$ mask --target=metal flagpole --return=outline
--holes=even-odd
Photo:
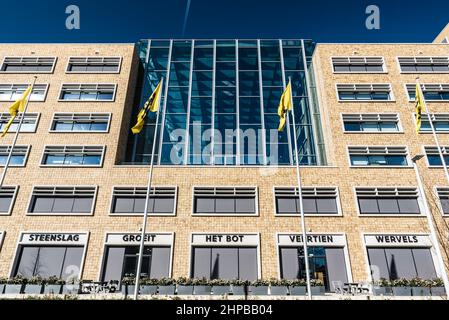
[[[150,196],[152,180],[153,171],[154,163],[154,157],[157,135],[159,116],[161,107],[161,103],[162,93],[161,93],[159,98],[157,115],[156,116],[156,122],[153,140],[152,151],[151,155],[150,168],[148,179],[146,198],[145,203],[143,216],[143,220],[141,230],[141,236],[136,276],[134,296],[134,300],[137,300],[138,298],[140,283],[140,276],[143,259],[144,246],[145,240],[146,228],[148,213],[148,205]],[[164,79],[162,76],[161,82],[161,86],[160,90],[162,90]]]
[[[440,263],[441,272],[445,288],[446,294],[447,296],[449,293],[449,280],[446,271],[444,262],[440,248],[438,239],[435,228],[433,216],[427,204],[425,197],[421,179],[417,166],[416,162],[413,162],[419,185],[421,185],[421,191],[426,212],[429,227],[431,234],[432,242],[433,242],[439,265]],[[443,153],[438,138],[433,122],[430,116],[421,86],[419,81],[419,77],[417,77],[416,80],[420,88],[421,92],[423,96],[423,102],[426,115],[428,120],[431,127],[433,137],[437,147],[442,165],[444,169],[445,175],[449,184],[449,174],[448,170]]]
[[[4,169],[0,178],[0,188],[4,186],[3,185],[9,165],[11,158],[12,158],[13,150],[15,146],[18,139],[19,133],[24,120],[25,116],[28,106],[32,93],[37,77],[38,76],[34,76],[34,80],[32,84],[31,85],[31,91],[27,98],[27,99],[24,110],[19,121],[13,141],[9,152],[6,161]]]
[[[304,255],[306,274],[307,290],[308,298],[312,299],[311,287],[310,278],[308,254],[307,243],[307,234],[306,230],[304,210],[303,206],[302,187],[300,171],[299,162],[299,158],[298,151],[296,133],[296,128],[294,108],[293,98],[291,95],[292,107],[292,112],[293,130],[295,151],[296,157],[295,155],[296,161],[296,173],[298,189],[300,206],[300,210],[302,230],[303,243]],[[291,84],[291,79],[289,76],[289,81]]]

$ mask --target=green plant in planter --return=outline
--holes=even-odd
[[[134,285],[135,283],[135,276],[132,274],[125,274],[125,275],[122,279],[121,283],[123,284],[121,285]]]
[[[410,281],[406,279],[397,279],[390,281],[390,286],[393,287],[409,287],[410,285]]]
[[[155,286],[160,284],[160,281],[158,279],[150,278],[142,278],[140,282],[140,285]]]
[[[190,278],[182,277],[181,277],[176,280],[176,284],[184,286],[189,286],[194,285],[194,280]]]
[[[8,282],[8,278],[6,278],[2,277],[1,279],[0,277],[0,285],[3,284],[7,284]]]
[[[192,284],[196,286],[211,286],[210,280],[207,279],[203,277],[203,278],[196,279],[192,279]]]
[[[324,284],[322,280],[320,279],[312,279],[311,278],[310,283],[312,287],[317,287],[324,286]]]
[[[250,284],[251,283],[247,280],[235,279],[231,280],[230,279],[230,284],[234,286],[246,286]]]
[[[43,278],[39,276],[36,276],[26,279],[26,284],[29,285],[41,285],[45,282]]]
[[[157,284],[161,286],[168,286],[176,284],[176,283],[175,279],[169,278],[162,278],[160,279],[159,279]]]
[[[15,284],[19,285],[28,283],[27,282],[27,279],[20,275],[18,275],[14,277],[7,280],[7,284]]]
[[[56,276],[51,276],[46,279],[44,279],[44,283],[48,285],[62,285],[66,284],[66,281]]]
[[[231,282],[230,280],[222,279],[211,279],[213,280],[209,280],[209,285],[214,286],[228,286],[232,283]]]
[[[289,286],[293,286],[297,287],[302,286],[300,287],[305,286],[307,286],[306,280],[304,279],[293,279],[295,280],[290,280],[289,282]]]
[[[409,281],[409,286],[414,287],[431,287],[431,281],[419,278],[414,278],[410,280]]]
[[[291,285],[291,281],[284,279],[280,279],[272,278],[268,280],[268,281],[271,286],[287,286]]]
[[[384,287],[391,287],[392,285],[391,286],[391,281],[384,278],[381,278],[373,284],[377,285],[375,286]]]
[[[443,287],[444,285],[444,283],[442,279],[440,278],[437,278],[429,280],[430,286],[433,287]]]
[[[264,286],[268,286],[270,285],[270,281],[261,279],[257,279],[259,280],[256,280],[250,283],[251,286],[257,287]]]

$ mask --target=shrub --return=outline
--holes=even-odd
[[[314,287],[323,286],[324,284],[322,280],[320,279],[311,279],[310,282],[312,287]]]
[[[291,285],[291,281],[284,279],[280,279],[280,280],[275,278],[271,278],[270,280],[269,278],[269,282],[271,286],[287,286]]]
[[[7,284],[8,282],[8,278],[6,278],[2,277],[1,279],[0,277],[0,284]]]
[[[7,280],[7,284],[25,284],[27,283],[27,279],[20,275],[18,275],[14,277]]]
[[[64,285],[66,281],[56,276],[50,276],[49,278],[45,279],[44,278],[44,283],[50,285]]]
[[[173,285],[177,282],[174,279],[170,278],[161,278],[160,280],[159,278],[158,285],[165,286]]]
[[[183,286],[193,285],[193,279],[184,277],[181,277],[177,279],[176,282],[179,285],[185,285]]]
[[[209,281],[210,285],[215,286],[229,286],[231,283],[232,282],[226,279],[213,279]]]
[[[230,281],[230,284],[236,286],[245,286],[249,285],[250,282],[248,280],[234,279]]]
[[[292,286],[307,286],[306,280],[304,279],[294,279],[289,281],[291,287]]]
[[[270,284],[271,283],[267,280],[260,279],[253,281],[249,284],[252,286],[258,287],[259,286],[269,286]]]
[[[44,284],[44,279],[43,281],[42,277],[39,276],[36,276],[26,279],[26,284],[33,285],[40,285]]]
[[[158,279],[150,278],[142,278],[140,282],[140,285],[153,285],[151,286],[157,285],[159,284],[159,280]]]

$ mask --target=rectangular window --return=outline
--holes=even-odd
[[[332,59],[333,71],[336,73],[380,73],[385,72],[384,67],[384,61],[383,57],[333,57]]]
[[[28,209],[28,213],[37,214],[77,214],[84,215],[93,213],[93,207],[97,188],[93,186],[77,186],[73,187],[67,186],[34,186],[31,199]]]
[[[393,97],[391,88],[391,84],[337,84],[338,99],[341,101],[392,101]]]
[[[449,101],[449,84],[421,84],[423,94],[426,101],[431,101],[435,102],[442,101]],[[406,84],[406,89],[409,97],[409,101],[414,101],[415,99],[416,84]]]
[[[147,187],[114,187],[111,208],[111,214],[118,214],[125,215],[129,214],[133,215],[137,214],[142,216],[144,211],[147,191]],[[176,207],[177,187],[151,187],[150,196],[148,204],[148,213],[154,215],[174,215]]]
[[[13,150],[9,164],[9,166],[20,167],[25,166],[26,161],[29,153],[30,146],[20,146],[16,145]],[[4,146],[0,146],[0,167],[6,165],[7,159],[11,150],[11,146],[10,146],[2,145]]]
[[[440,201],[442,213],[445,215],[449,215],[449,188],[438,187],[437,190],[438,197]]]
[[[53,72],[56,60],[56,57],[5,57],[1,66],[0,71],[6,73],[51,73]]]
[[[12,209],[13,203],[14,202],[18,187],[16,186],[3,186],[1,187],[0,188],[0,215],[10,214]]]
[[[343,114],[342,116],[344,127],[345,132],[368,132],[383,133],[400,132],[401,130],[399,123],[399,114]]]
[[[102,272],[102,281],[109,281],[113,280],[120,281],[126,276],[135,276],[137,271],[137,267],[139,252],[139,246],[107,246],[106,250],[105,263]],[[141,273],[141,277],[154,279],[167,278],[169,277],[171,252],[170,247],[145,246],[143,255]]]
[[[111,117],[111,113],[55,113],[53,116],[50,132],[78,132],[80,133],[85,132],[107,132],[109,129],[109,125]]]
[[[421,210],[418,201],[418,192],[416,188],[377,188],[356,188],[356,194],[360,215],[407,215],[420,214]]]
[[[431,253],[429,248],[368,248],[368,257],[371,269],[379,272],[373,272],[374,281],[376,281],[382,278],[390,280],[419,278],[424,279],[433,279],[437,277]]]
[[[59,97],[60,101],[111,101],[115,100],[116,84],[62,84],[61,91]]]
[[[434,166],[442,166],[442,162],[441,159],[440,154],[437,147],[435,146],[426,146],[424,147],[428,162],[429,166],[433,167]],[[449,165],[449,155],[448,151],[449,147],[445,146],[441,146],[441,148],[445,162],[446,165]]]
[[[10,102],[18,100],[26,90],[29,86],[29,84],[0,84],[0,101],[10,101]],[[35,84],[32,92],[30,97],[30,101],[41,102],[45,101],[46,95],[48,88],[48,84]]]
[[[337,188],[333,187],[326,188],[324,187],[303,187],[302,192],[304,208],[304,214],[322,215],[336,215],[339,213],[338,204],[338,193]],[[275,198],[276,214],[281,215],[295,215],[300,214],[299,192],[298,188],[286,187],[276,187],[274,191],[275,193]]]
[[[402,73],[449,73],[449,57],[398,57],[398,60],[400,67]]]
[[[23,121],[21,127],[20,132],[35,132],[38,124],[40,113],[26,113]],[[3,130],[12,116],[8,113],[0,113],[0,131],[4,131]],[[20,121],[23,115],[22,113],[19,113],[14,120],[10,127],[8,131],[9,133],[16,132]]]
[[[193,247],[192,260],[192,268],[191,277],[194,278],[219,279],[226,279],[230,280],[234,279],[249,280],[255,280],[258,278],[257,263],[257,247]]]
[[[74,146],[45,146],[44,150],[41,164],[45,166],[86,166],[99,167],[102,165],[105,148],[104,146]]]
[[[348,150],[350,161],[351,166],[357,167],[358,166],[408,166],[407,155],[407,151],[406,147],[386,146],[388,147],[363,147],[349,146]]]
[[[256,187],[194,187],[194,214],[207,215],[224,215],[228,214],[235,215],[256,215]]]
[[[66,72],[69,73],[119,73],[121,62],[121,57],[70,57],[68,63]]]
[[[429,115],[433,124],[435,131],[441,133],[449,133],[449,114],[447,113],[440,113],[436,114],[422,114],[422,121],[420,131],[420,133],[427,133],[432,132],[432,130],[428,117]]]
[[[80,271],[84,247],[82,246],[30,246],[20,246],[18,258],[16,266],[14,270],[13,276],[21,275],[26,278],[39,277],[46,279],[52,276],[55,276],[59,278],[66,279],[73,276],[73,270]]]

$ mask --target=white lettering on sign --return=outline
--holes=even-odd
[[[422,246],[429,247],[431,246],[431,242],[428,235],[406,234],[378,234],[374,235],[365,235],[365,241],[367,246]]]
[[[231,245],[229,246],[236,245],[248,245],[257,246],[259,242],[259,238],[258,234],[192,234],[192,244],[197,245]]]
[[[106,237],[106,244],[111,245],[138,245],[141,240],[141,234],[135,233],[109,233]],[[148,244],[161,245],[171,245],[173,242],[173,233],[147,233],[145,236],[144,242]]]
[[[320,246],[336,246],[341,247],[346,245],[346,239],[344,234],[307,234],[307,242],[309,245]],[[286,246],[290,245],[292,246],[296,246],[299,244],[303,244],[303,234],[278,234],[277,237],[278,244]]]
[[[62,244],[85,244],[87,241],[87,233],[23,233],[21,239],[21,244],[34,244],[32,243],[41,244],[45,244],[45,243],[49,244],[53,243]]]

